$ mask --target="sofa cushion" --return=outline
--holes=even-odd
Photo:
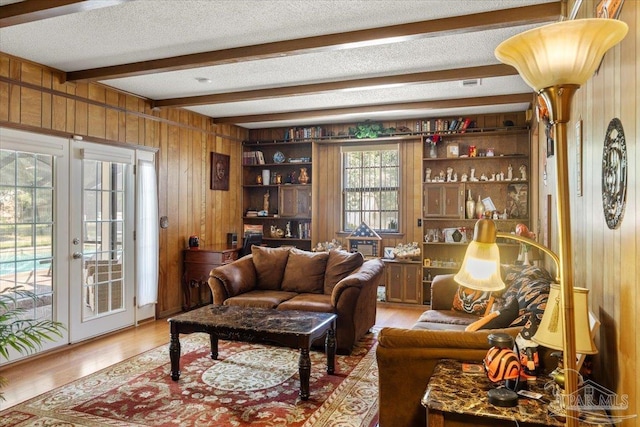
[[[285,268],[289,255],[289,248],[282,247],[278,248],[272,248],[253,245],[252,250],[253,260],[257,276],[257,289],[270,290],[280,290]]]
[[[273,290],[253,290],[225,300],[223,305],[236,306],[270,308],[275,308],[285,301],[296,296],[297,294],[293,292],[288,292]]]
[[[296,310],[332,313],[335,311],[333,306],[331,304],[331,295],[312,293],[303,293],[281,303],[277,308],[279,310]]]
[[[478,316],[472,314],[451,310],[426,310],[419,318],[414,327],[420,323],[424,322],[429,323],[434,323],[465,326],[470,324],[479,319]]]
[[[292,248],[289,254],[284,272],[284,276],[282,280],[281,290],[285,291],[303,293],[323,293],[324,275],[329,255],[327,252],[321,252],[315,253]]]
[[[359,252],[352,253],[341,250],[330,250],[324,277],[324,293],[330,295],[337,283],[363,264],[364,260],[364,256]]]
[[[452,307],[453,310],[481,316],[486,313],[491,296],[491,292],[488,292],[470,289],[463,286],[459,286],[455,295],[454,295]]]

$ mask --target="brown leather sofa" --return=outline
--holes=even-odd
[[[252,253],[233,262],[212,270],[208,282],[212,292],[214,304],[235,305],[274,308],[280,310],[296,310],[337,313],[336,337],[338,354],[349,354],[356,341],[366,334],[375,323],[376,317],[377,288],[382,279],[383,265],[379,259],[364,260],[361,254],[335,250],[328,252],[310,252],[292,248],[272,248],[253,246]]]
[[[432,285],[432,309],[425,312],[411,329],[395,328],[384,328],[379,332],[376,354],[379,373],[379,427],[409,427],[426,425],[426,411],[421,401],[435,366],[441,359],[450,358],[464,361],[481,362],[489,349],[488,336],[493,333],[507,333],[513,337],[530,327],[528,321],[533,316],[541,315],[546,303],[544,291],[552,280],[548,273],[539,268],[518,266],[502,273],[508,288],[501,297],[497,307],[507,306],[511,307],[486,324],[476,315],[453,310],[452,305],[458,287],[451,275],[435,276]],[[549,356],[550,351],[539,347],[541,369],[556,366]],[[523,325],[509,326],[519,322],[527,322]]]

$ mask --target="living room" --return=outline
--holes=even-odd
[[[159,216],[167,216],[170,226],[159,231],[160,267],[156,316],[165,319],[181,311],[183,302],[181,286],[183,252],[191,235],[199,236],[201,245],[225,244],[228,232],[242,233],[243,227],[242,166],[243,141],[276,131],[267,126],[251,129],[211,118],[182,108],[163,107],[156,109],[144,98],[110,88],[108,84],[79,82],[60,83],[57,70],[18,55],[8,55],[3,47],[0,56],[0,126],[40,134],[69,137],[76,135],[93,142],[119,145],[144,146],[157,151],[158,171]],[[599,70],[575,95],[568,130],[572,253],[575,284],[589,289],[590,307],[602,323],[595,340],[600,353],[594,357],[593,375],[605,387],[629,398],[628,414],[639,413],[640,397],[637,375],[639,355],[637,306],[640,302],[637,259],[640,246],[637,177],[640,159],[637,149],[639,118],[638,57],[640,53],[637,25],[640,15],[637,1],[626,1],[618,18],[629,25],[629,33],[619,45],[606,54]],[[511,113],[524,118],[531,109],[530,131],[533,139],[529,174],[532,181],[529,197],[532,211],[530,227],[539,234],[547,233],[549,248],[559,251],[556,218],[548,216],[557,207],[555,156],[548,156],[544,125],[536,121],[534,95],[531,91],[527,107],[510,113],[492,113],[496,121],[512,120]],[[602,161],[603,143],[609,122],[617,116],[624,126],[628,153],[626,209],[618,228],[607,227],[602,206]],[[398,243],[423,242],[425,231],[416,221],[422,217],[423,145],[417,138],[403,145],[404,182],[415,183],[403,187],[401,201],[400,234],[382,236],[382,247],[395,247]],[[317,200],[313,217],[320,221],[313,229],[312,243],[346,239],[349,233],[341,233],[339,205],[336,195],[326,195]],[[336,147],[326,144],[316,147],[311,188],[335,188],[340,175]],[[210,152],[229,155],[229,191],[210,190],[211,169]],[[387,128],[407,128],[415,132],[415,117],[405,117],[379,120]],[[578,11],[578,18],[593,18],[597,1],[584,1]],[[336,135],[346,132],[362,119],[324,126]],[[422,115],[421,119],[448,119],[481,114],[454,113]],[[581,177],[576,172],[577,148],[581,148]],[[576,2],[559,2],[567,15]],[[577,146],[579,120],[582,147]],[[547,259],[543,264],[552,271],[553,263]],[[310,117],[302,126],[316,125]],[[581,195],[576,189],[580,177]],[[279,126],[281,135],[288,126]]]

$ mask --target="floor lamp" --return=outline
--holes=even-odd
[[[568,172],[567,125],[570,119],[571,102],[575,91],[592,76],[606,52],[624,38],[628,30],[627,24],[618,20],[597,18],[565,21],[544,26],[521,33],[502,42],[495,50],[496,57],[502,62],[516,68],[522,78],[544,99],[549,110],[550,120],[555,130],[557,184],[556,182],[559,259],[560,302],[564,319],[563,342],[563,358],[565,371],[565,393],[568,397],[577,391],[576,354],[573,290],[573,274],[571,240],[570,201]],[[577,410],[568,406],[566,425],[578,426]]]

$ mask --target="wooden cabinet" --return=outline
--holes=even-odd
[[[425,294],[430,290],[429,276],[458,272],[469,241],[473,238],[473,229],[478,217],[466,213],[466,199],[470,197],[476,204],[479,198],[486,204],[484,216],[493,218],[499,231],[513,232],[517,223],[523,223],[530,227],[530,211],[529,182],[531,141],[528,126],[510,126],[499,128],[473,128],[460,132],[441,132],[439,142],[433,147],[431,135],[423,135],[423,226],[424,238],[422,246],[424,287]],[[519,246],[510,242],[498,241],[502,263],[511,263],[516,260]],[[451,237],[457,229],[458,242]],[[480,116],[476,120],[483,122]]]
[[[464,184],[429,184],[425,183],[423,186],[423,214],[424,218],[436,217],[439,218],[464,218]]]
[[[182,284],[184,298],[183,303],[183,310],[186,311],[211,303],[211,293],[208,284],[208,280],[210,272],[213,268],[226,264],[238,259],[239,247],[234,247],[223,245],[208,247],[196,249],[187,249],[183,251],[183,256],[184,270]]]
[[[279,213],[281,217],[290,218],[305,218],[309,219],[311,216],[311,187],[308,185],[285,185],[279,188]]]
[[[385,277],[386,299],[389,302],[394,302],[414,304],[423,304],[422,273],[422,264],[418,261],[405,261],[385,260]]]
[[[246,229],[250,228],[263,234],[263,244],[275,247],[283,245],[289,245],[308,250],[311,250],[311,217],[312,183],[307,180],[312,175],[311,149],[313,143],[309,140],[299,141],[283,140],[267,142],[248,141],[243,143],[243,222]]]

